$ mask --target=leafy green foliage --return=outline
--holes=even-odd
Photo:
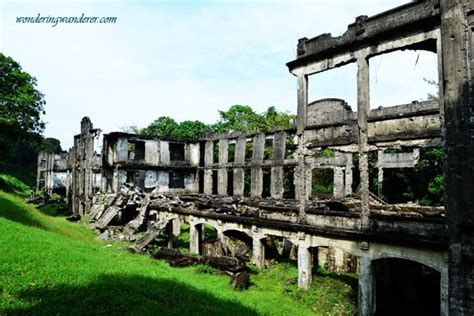
[[[333,184],[334,172],[331,168],[327,168],[321,169],[317,168],[312,171],[312,196],[316,196],[320,194],[327,195],[333,195]],[[329,152],[325,152],[325,154],[329,154]]]
[[[23,71],[20,65],[11,58],[0,53],[0,126],[5,127],[11,127],[19,131],[26,133],[42,132],[45,125],[40,119],[40,115],[44,113],[44,108],[45,102],[43,96],[36,88],[37,80],[29,74]]]
[[[427,100],[434,101],[440,100],[439,99],[439,92],[438,83],[437,81],[424,78],[423,77],[424,82],[436,89],[437,90],[433,93],[428,93],[427,96]]]
[[[405,203],[409,201],[414,202],[420,205],[431,206],[444,206],[444,177],[443,162],[444,152],[443,148],[420,148],[420,159],[414,168],[406,168],[384,169],[384,176],[382,197],[390,203]],[[377,166],[377,152],[369,152],[369,159],[370,191],[377,193],[378,191],[377,175],[378,171]],[[358,160],[354,159],[354,165],[355,167],[354,174],[356,177],[358,173]],[[392,152],[397,152],[393,150],[386,150]]]
[[[219,133],[228,132],[233,132],[254,133],[258,131],[263,132],[267,132],[273,130],[273,129],[278,130],[291,128],[293,125],[293,120],[295,116],[284,112],[277,111],[275,107],[271,106],[264,113],[260,114],[256,113],[249,105],[233,105],[226,111],[219,111],[220,116],[220,120],[215,124],[213,126],[214,131]]]
[[[162,116],[153,121],[150,125],[145,128],[141,130],[139,134],[146,136],[171,136],[173,131],[178,127],[178,125],[174,119],[166,116]]]
[[[157,137],[161,136],[168,137],[181,137],[194,139],[200,136],[203,132],[210,131],[211,128],[207,125],[199,121],[191,121],[189,120],[178,123],[172,118],[166,116],[162,116],[157,119],[145,128],[141,129],[134,127],[129,127],[131,131],[143,136],[152,137]]]
[[[123,131],[137,134],[149,137],[157,137],[161,136],[168,137],[182,137],[194,139],[199,137],[203,133],[212,131],[219,133],[233,132],[254,133],[257,131],[266,132],[273,130],[287,129],[293,126],[294,115],[284,112],[277,111],[274,106],[269,107],[266,111],[260,114],[255,112],[249,105],[233,105],[226,111],[219,111],[220,118],[216,123],[209,125],[196,120],[194,121],[188,120],[178,123],[173,118],[166,116],[159,117],[146,127],[141,129],[136,126],[126,126],[122,127]]]
[[[61,145],[59,140],[54,138],[45,138],[43,141],[42,147],[41,149],[46,152],[58,154],[62,152],[62,150]]]
[[[52,138],[44,139],[41,135],[46,124],[41,120],[41,115],[45,114],[44,109],[45,102],[43,94],[36,89],[37,81],[33,76],[22,70],[20,64],[0,52],[0,164],[0,171],[10,171],[19,168],[28,168],[35,165],[37,157],[38,151],[43,150],[55,152],[61,152],[60,148],[59,141]],[[31,183],[35,180],[31,179],[27,182]]]

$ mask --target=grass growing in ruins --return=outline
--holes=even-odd
[[[297,275],[296,267],[286,264],[276,264],[271,268],[252,275],[252,285],[248,291],[237,291],[229,288],[229,277],[210,273],[198,273],[202,267],[172,268],[165,262],[154,260],[147,256],[130,254],[122,250],[123,244],[98,242],[91,230],[82,223],[68,223],[64,217],[46,215],[17,197],[0,191],[0,314],[140,314],[189,315],[272,315],[349,314],[354,312],[353,291],[348,281],[334,275],[317,275],[311,289],[307,292],[298,290],[296,284],[291,284]]]

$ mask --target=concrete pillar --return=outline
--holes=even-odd
[[[243,196],[244,194],[244,169],[240,168],[237,168],[233,169],[233,192],[235,196]]]
[[[367,257],[360,257],[359,262],[359,284],[358,303],[359,315],[364,316],[374,315],[374,285],[375,283],[373,269],[371,259]]]
[[[236,143],[234,160],[234,164],[244,164],[245,162],[246,139],[246,137],[245,136],[241,136],[237,138]]]
[[[298,75],[298,82],[297,113],[297,134],[300,135],[304,132],[304,129],[306,125],[307,117],[308,92],[308,76],[303,74]]]
[[[263,161],[264,156],[265,138],[265,134],[263,133],[257,133],[253,138],[253,142],[252,163],[255,164],[261,164]]]
[[[212,169],[205,169],[204,172],[204,186],[203,190],[204,194],[209,195],[213,194],[212,193],[213,184]]]
[[[283,167],[272,167],[271,170],[271,180],[270,193],[272,198],[280,199],[283,198],[284,189],[283,180]]]
[[[221,196],[227,195],[227,190],[228,178],[227,169],[225,168],[219,168],[218,171],[218,187],[217,185],[218,191],[218,195],[223,195]]]
[[[368,126],[367,119],[370,108],[370,93],[369,70],[369,63],[366,54],[359,54],[357,57],[357,64],[358,68],[357,77],[357,96],[359,147],[359,160],[360,182],[361,208],[361,215],[360,228],[366,231],[369,227],[369,178],[368,155]]]
[[[262,235],[258,233],[258,229],[254,228],[253,229],[252,229],[254,232],[252,236],[253,246],[252,263],[256,265],[259,268],[264,268],[265,252],[264,246],[262,242],[261,243]]]
[[[207,140],[209,141],[206,141],[205,145],[204,162],[205,166],[212,166],[214,157],[213,148],[214,145],[212,140]]]
[[[262,196],[263,186],[263,170],[259,167],[253,167],[251,170],[251,197],[260,197]]]
[[[218,194],[221,195],[227,195],[228,176],[226,166],[228,162],[228,139],[219,139],[219,159],[218,182]]]
[[[442,271],[441,270],[440,285],[440,314],[441,316],[445,316],[449,315],[449,278],[447,269]]]
[[[344,196],[344,175],[343,168],[341,167],[335,167],[333,168],[334,172],[333,189],[333,196],[336,198],[343,198]]]
[[[226,165],[228,162],[228,139],[219,139],[219,166],[222,167],[226,166]]]
[[[445,147],[445,201],[448,227],[449,249],[449,313],[453,315],[474,315],[474,259],[474,246],[472,242],[473,237],[474,217],[474,130],[473,126],[474,116],[474,16],[474,4],[472,0],[440,0],[441,22],[441,53],[443,77],[439,84],[444,88],[444,93],[440,95],[440,105],[444,109]]]
[[[307,246],[304,242],[298,245],[298,287],[302,289],[309,289],[311,285],[312,277],[312,265],[311,254]]]
[[[284,160],[286,144],[285,142],[286,140],[286,133],[284,132],[279,132],[274,134],[273,144],[272,153],[272,158],[273,162],[281,162]]]
[[[378,186],[378,191],[377,193],[378,197],[382,197],[383,189],[383,156],[384,151],[382,150],[378,150],[377,164],[378,168],[378,180],[377,178]]]
[[[282,165],[277,167],[271,167],[271,182],[270,193],[272,198],[282,199],[284,191],[283,178],[283,169]],[[279,132],[274,135],[272,156],[273,164],[283,164],[285,154],[285,150],[286,144],[285,145],[286,137],[286,132]]]
[[[346,156],[345,176],[345,195],[348,196],[352,194],[353,174],[352,168],[353,166],[352,153],[347,153]]]
[[[197,225],[193,223],[190,223],[190,233],[189,237],[190,253],[193,254],[199,254],[200,242],[201,235],[199,231],[200,230],[200,226],[199,224]]]

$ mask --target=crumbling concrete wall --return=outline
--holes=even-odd
[[[146,138],[133,134],[115,132],[104,135],[102,154],[104,158],[103,174],[104,178],[102,189],[108,192],[116,192],[125,182],[133,183],[142,188],[150,190],[157,188],[160,193],[198,193],[198,186],[197,167],[199,166],[200,150],[199,143],[191,140],[164,138]]]
[[[37,181],[36,190],[44,193],[50,196],[55,191],[65,191],[62,193],[67,193],[69,190],[69,181],[70,183],[68,168],[68,157],[66,153],[58,154],[43,152],[38,153],[37,174]]]
[[[94,146],[95,138],[100,134],[100,129],[94,129],[91,121],[88,117],[84,117],[81,122],[81,133],[74,137],[74,145],[69,153],[69,166],[71,178],[71,198],[72,210],[74,215],[84,215],[86,211],[90,209],[92,205],[92,200],[95,189],[101,187],[101,178],[94,175],[101,171],[101,166],[96,164],[102,161],[97,159]]]

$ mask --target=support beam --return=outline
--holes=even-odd
[[[243,196],[244,194],[244,169],[240,168],[237,168],[233,169],[233,194],[236,196]]]
[[[212,173],[212,169],[205,169],[204,172],[204,194],[208,195],[212,195],[213,181]]]
[[[265,252],[265,250],[262,242],[261,241],[262,237],[258,232],[253,234],[252,238],[253,242],[253,248],[252,263],[256,265],[259,268],[264,268]]]
[[[199,224],[198,225],[191,223],[190,224],[190,234],[189,238],[190,252],[192,254],[199,254],[200,242],[201,235],[199,231],[200,229]]]
[[[368,125],[367,120],[370,107],[370,93],[369,70],[369,63],[366,55],[361,54],[357,58],[358,71],[357,74],[357,90],[358,126],[359,148],[359,160],[360,182],[361,210],[361,217],[360,228],[366,231],[369,227],[369,179],[368,156]]]
[[[312,279],[311,254],[307,246],[303,244],[298,245],[298,287],[302,289],[310,289]]]
[[[334,181],[333,190],[333,196],[336,198],[343,198],[344,196],[344,175],[343,168],[341,167],[335,167],[333,168],[334,172],[333,181]]]
[[[345,196],[348,196],[352,194],[353,176],[353,172],[352,170],[353,166],[352,153],[345,153],[346,157],[345,176]]]
[[[297,134],[299,135],[303,134],[304,130],[306,126],[307,118],[308,92],[308,76],[303,74],[298,76],[298,82],[297,113]]]
[[[359,291],[358,298],[358,308],[360,316],[368,316],[374,314],[374,276],[372,264],[370,258],[364,257],[360,257],[359,264],[359,283],[358,287]]]
[[[260,197],[262,196],[263,186],[263,172],[262,168],[258,167],[253,167],[251,170],[251,197]]]
[[[449,245],[449,313],[453,315],[474,315],[474,247],[473,243],[474,233],[474,99],[474,3],[470,0],[440,0],[441,17],[442,67],[443,73],[444,95],[441,95],[441,103],[444,107],[445,149],[445,201],[448,226]]]

